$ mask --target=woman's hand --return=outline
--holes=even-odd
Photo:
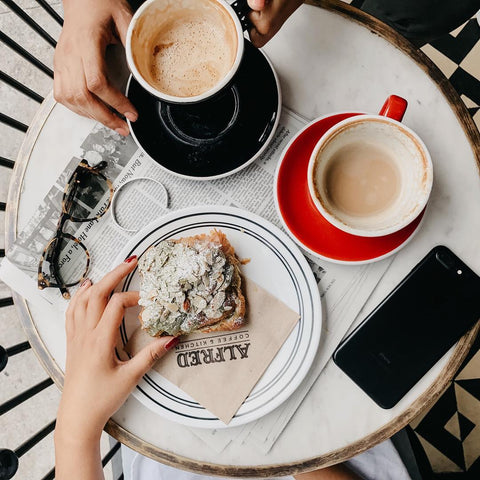
[[[55,440],[57,461],[56,466],[56,478],[72,480],[78,478],[84,480],[102,478],[99,458],[99,442],[102,430],[111,415],[123,404],[129,394],[144,374],[150,369],[157,360],[178,343],[178,339],[171,337],[160,337],[146,347],[128,361],[122,361],[117,358],[115,351],[119,329],[126,308],[137,304],[139,296],[138,292],[111,293],[120,281],[136,267],[137,258],[132,256],[94,285],[87,279],[72,298],[66,314],[66,326],[67,352],[64,387],[57,418]]]
[[[259,48],[265,45],[278,31],[291,14],[303,3],[303,0],[248,0],[248,4],[252,10],[249,17],[254,27],[249,31],[250,39],[255,46]]]
[[[122,135],[129,135],[128,124],[111,110],[113,109],[134,122],[138,116],[137,111],[130,101],[116,88],[111,85],[106,73],[105,52],[108,45],[118,43],[119,39],[125,46],[126,33],[132,16],[130,8],[126,0],[64,0],[64,25],[55,51],[54,62],[54,96],[56,100],[80,115],[95,119]]]

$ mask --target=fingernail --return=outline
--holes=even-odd
[[[166,344],[165,345],[165,349],[168,350],[169,350],[175,347],[179,342],[180,341],[178,337],[174,337]]]
[[[124,116],[130,120],[130,121],[135,122],[138,118],[138,114],[130,112],[125,112]]]
[[[125,259],[124,263],[129,263],[136,259],[137,257],[137,255],[133,255],[131,256],[126,259]]]
[[[85,286],[86,286],[91,283],[90,279],[86,278],[81,284],[80,286],[81,288]]]
[[[123,136],[128,136],[129,133],[127,129],[123,128],[119,128],[115,129],[115,132]]]

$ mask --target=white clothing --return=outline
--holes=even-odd
[[[390,440],[388,440],[347,461],[346,464],[361,476],[367,480],[411,480],[411,479],[395,448]],[[141,455],[122,445],[122,460],[124,476],[124,480],[223,480],[219,477],[215,477],[191,473],[164,465]],[[277,477],[277,480],[293,480],[293,477]]]

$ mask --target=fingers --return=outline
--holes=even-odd
[[[152,368],[155,362],[165,355],[170,350],[178,344],[179,340],[177,337],[161,337],[156,339],[151,343],[145,347],[139,352],[127,363],[126,368],[130,375],[138,382],[141,377]]]
[[[255,11],[260,11],[264,9],[267,2],[267,0],[248,0],[248,2],[247,2],[250,8]]]
[[[67,340],[72,339],[76,332],[75,323],[75,319],[79,317],[84,318],[88,301],[88,297],[86,293],[92,284],[89,279],[85,279],[70,301],[65,316],[66,322],[65,326],[66,330]]]
[[[137,263],[137,256],[132,256],[127,259],[111,271],[104,276],[99,282],[94,285],[95,293],[100,296],[107,298],[114,289],[126,275],[132,271],[136,267]]]
[[[254,46],[261,48],[271,39],[276,31],[274,22],[278,20],[276,12],[273,9],[273,5],[269,4],[267,7],[260,10],[253,9],[249,16],[253,27],[249,32],[250,39]]]
[[[288,18],[303,2],[302,0],[267,0],[261,9],[252,7],[253,10],[249,16],[254,28],[249,31],[250,39],[255,46],[259,48],[263,46],[276,34],[283,24]],[[250,2],[259,2],[262,0],[250,0]]]
[[[264,46],[268,41],[271,37],[263,34],[261,34],[255,27],[251,29],[249,33],[250,39],[252,43],[255,47],[260,48]]]
[[[124,47],[126,46],[126,38],[128,27],[130,23],[132,17],[132,13],[127,4],[113,13],[113,17],[115,24],[117,30],[118,36]]]
[[[129,99],[116,88],[111,85],[107,78],[105,70],[104,52],[99,43],[94,48],[90,48],[82,59],[85,76],[86,86],[87,90],[108,105],[112,107],[118,112],[125,116],[131,121],[135,121],[138,117],[137,111]],[[117,128],[124,128],[124,126],[117,126]],[[109,114],[114,114],[109,111]]]
[[[77,105],[83,113],[80,113],[84,116],[94,119],[123,136],[127,136],[129,133],[129,129],[127,123],[110,110],[105,104],[91,94],[85,86],[82,93],[84,94],[77,97]]]
[[[116,342],[118,335],[118,329],[124,316],[126,308],[135,306],[138,304],[139,296],[139,291],[129,291],[127,292],[122,292],[114,293],[108,302],[102,317],[97,327],[102,334],[103,338],[113,346]]]
[[[89,293],[89,314],[96,319],[95,325],[97,325],[106,307],[111,293],[124,277],[130,273],[134,269],[137,264],[137,258],[135,256],[128,259],[107,274],[97,283],[93,285]]]
[[[71,299],[69,303],[69,305],[67,309],[67,313],[74,311],[76,307],[81,301],[84,297],[84,294],[88,287],[92,285],[91,281],[87,278],[87,279],[83,280],[79,288],[75,293]]]
[[[99,327],[100,338],[112,347],[116,342],[119,326],[123,318],[125,309],[138,304],[139,295],[137,291],[116,293],[109,298],[111,292],[126,275],[133,270],[137,262],[135,256],[119,265],[94,286],[89,279],[85,280],[72,298],[66,312],[66,327],[67,339],[71,339],[77,331],[86,333]]]
[[[120,134],[124,136],[128,135],[129,131],[127,123],[114,113],[100,100],[89,91],[85,80],[83,71],[80,71],[74,80],[70,75],[66,78],[60,72],[55,74],[54,81],[54,94],[55,100],[68,108],[78,114],[98,121]]]
[[[125,136],[129,134],[128,126],[125,120],[115,113],[123,115],[133,122],[138,118],[138,112],[128,98],[110,83],[106,72],[105,51],[107,46],[115,41],[113,23],[115,23],[119,35],[124,41],[131,15],[129,8],[126,1],[124,5],[115,10],[115,22],[111,16],[109,21],[100,22],[95,29],[72,27],[72,23],[65,22],[54,56],[54,97],[57,101],[78,114],[98,121],[120,134]],[[92,32],[85,34],[79,39],[80,32]],[[113,25],[108,28],[104,25]]]

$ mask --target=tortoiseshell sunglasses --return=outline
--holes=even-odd
[[[88,222],[96,220],[103,216],[110,206],[113,195],[113,185],[101,172],[107,166],[107,162],[103,161],[92,167],[86,160],[82,159],[65,186],[62,202],[62,213],[58,221],[55,235],[45,248],[40,260],[38,268],[38,288],[43,289],[49,287],[59,288],[62,295],[66,300],[70,298],[68,287],[76,285],[85,279],[90,265],[90,254],[81,241],[72,235],[63,231],[66,221],[79,222]],[[91,211],[108,191],[109,198],[103,209],[96,216],[91,216]]]

